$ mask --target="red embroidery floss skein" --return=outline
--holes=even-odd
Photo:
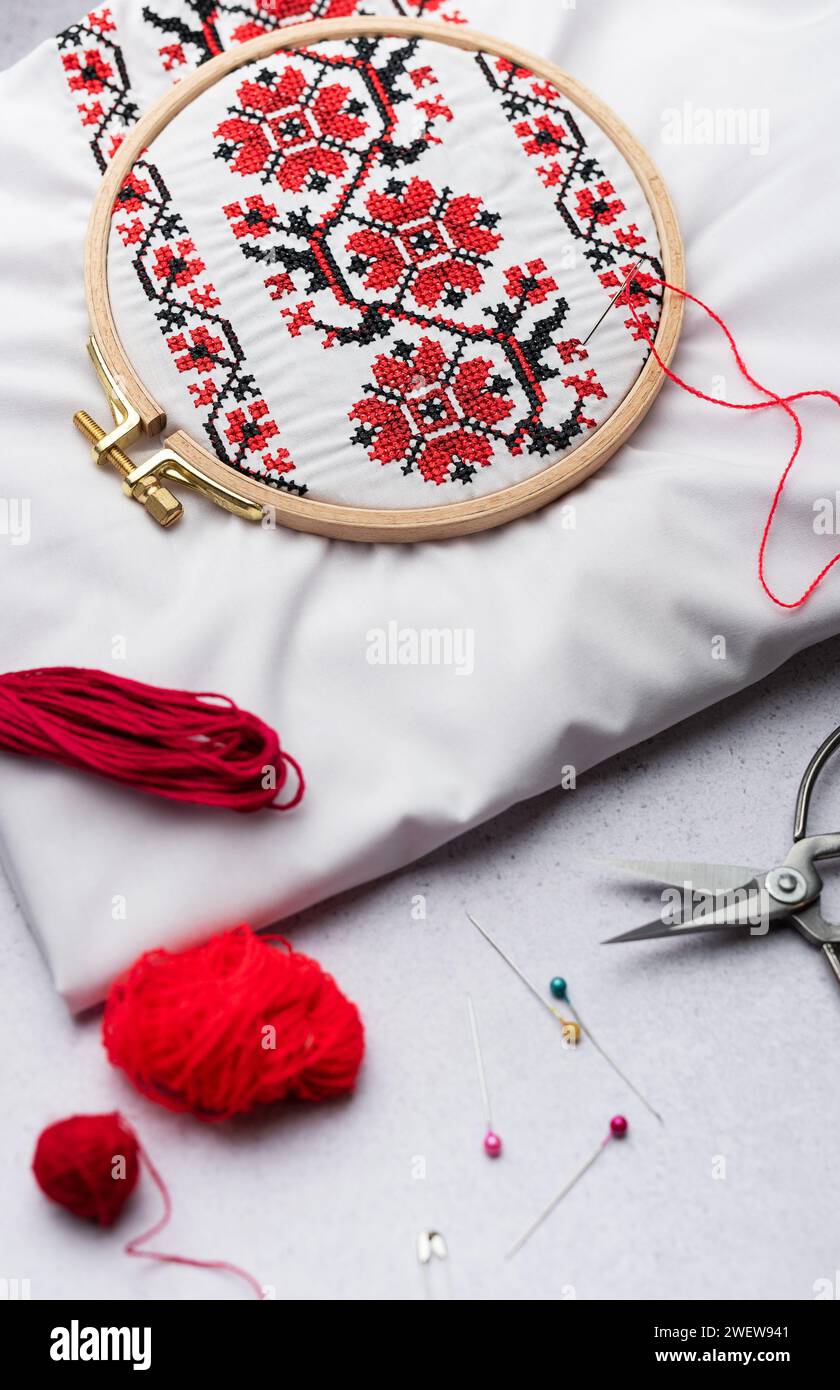
[[[39,1136],[32,1164],[35,1180],[47,1196],[77,1217],[109,1228],[115,1223],[136,1186],[141,1165],[145,1166],[163,1199],[164,1211],[161,1219],[148,1230],[126,1243],[126,1254],[162,1262],[229,1272],[244,1280],[259,1299],[264,1297],[262,1286],[249,1272],[226,1261],[204,1260],[141,1248],[167,1225],[172,1213],[172,1204],[168,1188],[131,1127],[118,1112],[107,1114],[73,1116],[48,1126]]]
[[[243,925],[217,935],[198,947],[176,952],[159,949],[144,954],[112,985],[103,1020],[103,1042],[110,1061],[123,1070],[141,1093],[171,1110],[190,1113],[205,1121],[222,1121],[291,1096],[312,1102],[352,1091],[364,1053],[364,1032],[359,1012],[317,962],[293,950],[282,938],[259,936]]]
[[[89,668],[55,667],[0,674],[0,750],[45,759],[95,774],[165,799],[242,812],[270,809],[286,811],[299,804],[304,792],[304,777],[296,760],[282,748],[277,733],[251,712],[241,709],[227,696],[157,687]],[[286,785],[291,768],[298,781],[293,795],[280,803],[276,799]]]

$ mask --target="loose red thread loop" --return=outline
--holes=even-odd
[[[306,788],[299,763],[281,747],[277,733],[255,715],[240,708],[227,696],[162,688],[85,668],[55,667],[0,674],[0,750],[45,759],[102,776],[165,799],[244,812],[267,809],[287,811],[299,804]],[[275,801],[288,782],[290,768],[298,781],[293,795],[283,802]]]
[[[804,434],[802,423],[791,403],[815,397],[828,399],[840,407],[840,396],[828,390],[809,390],[781,396],[757,381],[748,370],[731,332],[721,316],[696,296],[679,287],[645,274],[644,279],[645,286],[656,284],[679,295],[702,309],[722,330],[740,372],[746,381],[769,399],[752,403],[734,403],[713,397],[685,382],[664,363],[646,326],[639,316],[630,296],[631,279],[616,302],[628,307],[635,325],[648,344],[657,363],[668,378],[688,393],[708,403],[734,410],[751,411],[779,407],[792,419],[795,429],[794,447],[776,488],[763,531],[758,555],[758,576],[765,593],[780,608],[791,610],[801,607],[815,591],[840,559],[840,550],[833,556],[799,598],[791,602],[784,601],[773,592],[766,579],[765,558],[770,533],[788,478],[801,450]]]
[[[131,1239],[125,1246],[125,1253],[130,1256],[192,1267],[228,1272],[245,1281],[258,1299],[263,1302],[265,1295],[262,1285],[244,1268],[224,1260],[205,1260],[169,1253],[139,1248],[160,1233],[169,1223],[172,1213],[172,1203],[170,1194],[165,1182],[142,1145],[138,1143],[138,1151],[141,1159],[161,1195],[165,1209],[160,1219],[144,1233]]]

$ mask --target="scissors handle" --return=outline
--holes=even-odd
[[[825,741],[814,755],[806,770],[801,782],[797,797],[794,824],[794,844],[806,836],[808,816],[811,798],[815,784],[823,768],[832,755],[840,746],[840,727],[838,727]]]
[[[834,944],[830,943],[824,943],[823,950],[830,966],[837,980],[840,985],[840,957]]]

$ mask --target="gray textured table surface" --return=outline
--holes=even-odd
[[[4,885],[0,885],[0,965],[5,986],[0,1028],[4,1082],[0,1172],[5,1208],[0,1277],[30,1279],[33,1297],[238,1297],[238,1288],[199,1271],[144,1267],[121,1256],[119,1237],[81,1229],[38,1198],[27,1166],[41,1125],[73,1110],[124,1109],[173,1187],[176,1215],[164,1246],[245,1263],[284,1297],[423,1298],[424,1288],[413,1250],[419,1229],[434,1225],[449,1236],[454,1293],[461,1298],[808,1298],[840,1269],[840,1229],[831,1190],[840,1130],[835,1096],[840,999],[823,961],[792,933],[779,932],[762,947],[705,941],[600,951],[596,943],[614,929],[640,921],[646,908],[638,890],[605,885],[589,858],[601,852],[682,855],[763,863],[788,847],[794,790],[807,757],[838,720],[839,640],[813,650],[749,691],[600,767],[577,787],[527,803],[398,875],[325,905],[286,926],[298,947],[327,961],[367,1018],[369,1053],[359,1094],[350,1105],[220,1130],[171,1117],[140,1101],[103,1062],[96,1018],[71,1023]],[[666,1115],[664,1128],[651,1121],[591,1050],[564,1054],[551,1023],[465,923],[467,905],[510,944],[539,980],[562,970],[591,1026]],[[634,1120],[631,1139],[606,1157],[515,1262],[501,1259],[508,1244],[600,1138],[609,1115],[620,1107]],[[78,0],[47,0],[27,8],[0,0],[0,62],[7,64],[78,14]],[[464,1006],[466,988],[475,996],[505,1158],[494,1166],[481,1153],[482,1119]],[[157,1213],[155,1195],[148,1188],[136,1200],[125,1227],[136,1232]],[[814,806],[821,825],[836,825],[836,777]],[[414,922],[410,904],[417,893],[426,898],[427,920]],[[376,988],[369,988],[365,966],[376,958]]]

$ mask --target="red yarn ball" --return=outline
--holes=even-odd
[[[32,1165],[36,1181],[47,1196],[78,1217],[109,1227],[115,1222],[137,1183],[139,1172],[139,1147],[136,1134],[117,1112],[109,1114],[74,1116],[51,1125],[42,1132],[37,1143]]]
[[[364,1052],[364,1032],[358,1011],[317,963],[276,938],[259,937],[244,925],[215,936],[199,947],[176,952],[159,949],[145,954],[111,987],[103,1020],[103,1042],[109,1057],[145,1096],[175,1111],[186,1111],[207,1121],[220,1121],[290,1096],[316,1101],[352,1090]]]

